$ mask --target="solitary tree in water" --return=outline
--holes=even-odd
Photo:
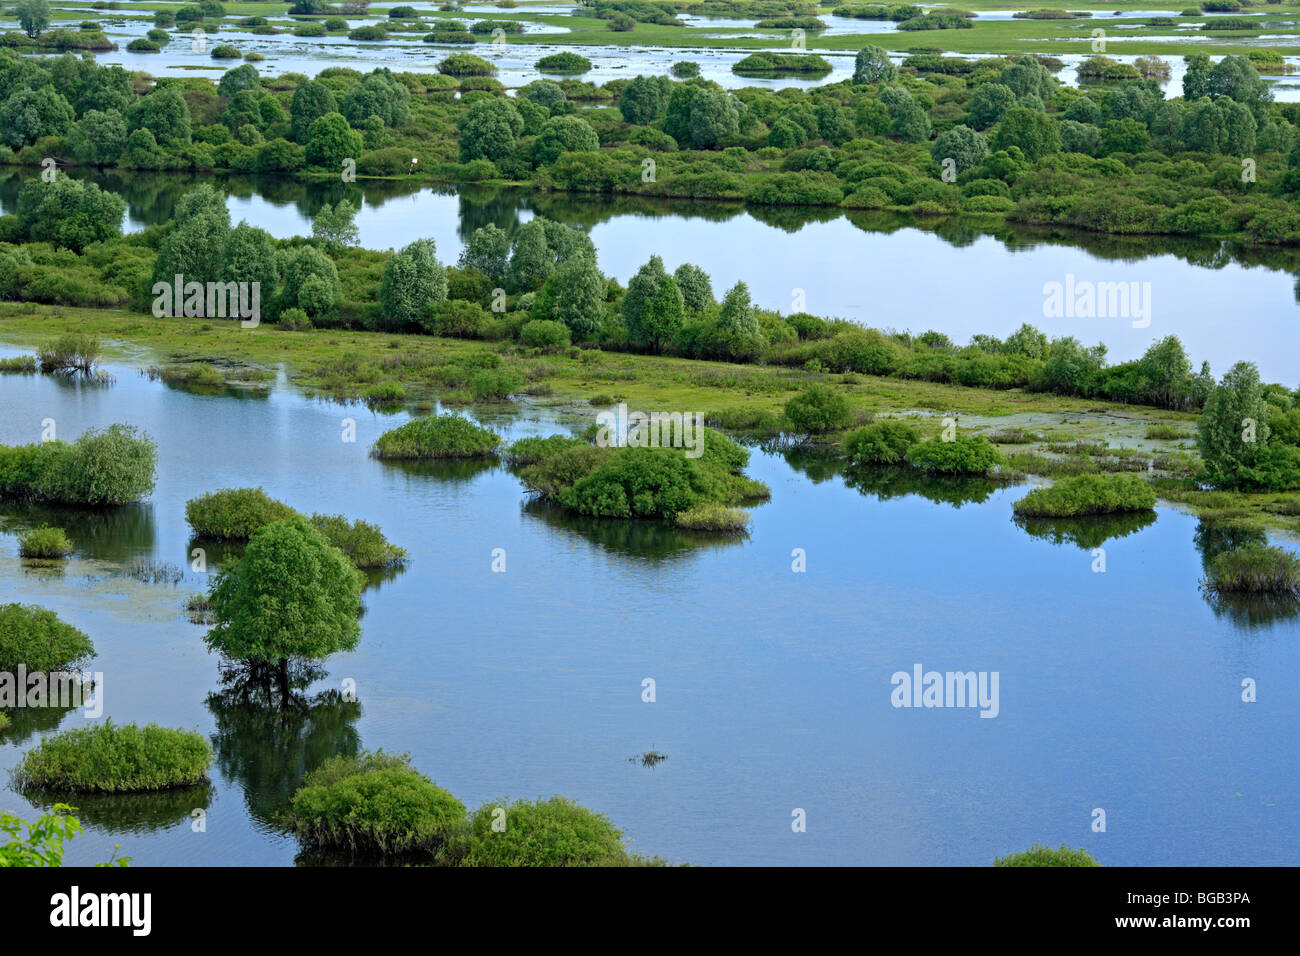
[[[354,649],[360,640],[359,614],[364,576],[304,518],[296,517],[267,525],[251,538],[244,557],[219,572],[209,593],[216,624],[204,639],[209,648],[248,666],[254,674],[277,677],[283,689],[287,690],[290,661],[319,660],[335,652]]]

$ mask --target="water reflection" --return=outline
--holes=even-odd
[[[1071,518],[1052,518],[1017,516],[1013,519],[1018,526],[1031,536],[1047,540],[1057,545],[1069,543],[1089,552],[1112,539],[1125,537],[1136,533],[1157,521],[1156,511],[1144,511]]]
[[[1238,629],[1249,630],[1265,628],[1300,617],[1300,601],[1268,595],[1202,591],[1204,598],[1216,617],[1228,621]],[[1198,524],[1194,533],[1194,543],[1200,554],[1203,571],[1207,572],[1216,557],[1242,547],[1268,544],[1267,532],[1227,520],[1201,520]]]
[[[216,766],[226,778],[241,785],[250,815],[264,829],[284,831],[283,818],[305,775],[330,756],[357,754],[361,739],[354,725],[362,714],[360,701],[347,699],[342,691],[332,688],[308,695],[307,688],[325,674],[319,667],[299,664],[293,667],[286,683],[263,679],[241,668],[228,666],[223,668],[221,689],[208,695],[205,705],[217,724],[212,737]]]
[[[6,502],[0,506],[0,528],[10,533],[44,524],[61,528],[72,541],[77,556],[122,564],[141,554],[148,554],[154,546],[156,534],[154,509],[151,503],[135,503],[112,508],[96,509],[61,507],[30,503]]]
[[[27,795],[33,804],[44,809],[51,809],[55,803],[66,803],[75,808],[73,814],[85,827],[115,834],[144,834],[170,828],[191,820],[194,810],[206,811],[210,807],[214,792],[211,784],[206,784],[151,792],[102,794],[45,792]]]
[[[722,549],[743,543],[743,538],[688,532],[666,521],[605,519],[575,514],[553,504],[538,500],[530,500],[522,506],[522,513],[544,523],[550,528],[599,547],[603,550],[641,563],[656,564],[681,560],[693,557],[704,551]]]

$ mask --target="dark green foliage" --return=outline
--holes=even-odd
[[[1002,463],[1002,456],[984,436],[970,436],[958,434],[950,441],[936,438],[914,444],[905,455],[909,464],[924,471],[945,474],[986,474]]]
[[[105,429],[85,431],[73,444],[57,441],[21,446],[0,446],[0,496],[55,503],[97,507],[119,505],[137,501],[151,493],[154,486],[157,452],[152,440],[129,426],[113,425]]]
[[[905,460],[907,452],[919,439],[916,429],[907,423],[891,420],[882,420],[850,432],[844,439],[843,446],[848,459],[854,464],[889,465],[902,464]]]
[[[1203,585],[1208,592],[1262,595],[1275,598],[1300,599],[1300,557],[1287,549],[1256,543],[1246,545],[1215,556],[1210,562]]]
[[[199,537],[223,540],[246,540],[266,525],[295,516],[296,512],[288,506],[268,496],[259,488],[225,489],[208,493],[188,501],[185,507],[186,520],[193,532]]]
[[[786,403],[785,415],[795,432],[818,435],[842,429],[850,423],[852,416],[848,402],[843,394],[826,385],[811,385]]]
[[[558,74],[579,74],[589,71],[592,65],[590,60],[570,51],[561,51],[561,52],[542,57],[536,62],[535,66],[540,72]]]

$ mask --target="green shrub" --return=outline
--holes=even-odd
[[[569,329],[564,323],[552,320],[530,320],[524,324],[520,331],[520,339],[523,344],[536,348],[550,349],[567,348],[571,343],[571,334]]]
[[[60,559],[68,557],[73,551],[73,544],[62,529],[48,526],[42,526],[22,533],[19,537],[19,553],[21,557],[43,559]]]
[[[472,54],[464,53],[452,53],[437,64],[438,72],[445,75],[460,77],[475,76],[490,76],[496,72],[496,68],[489,62]]]
[[[984,436],[967,436],[958,434],[951,442],[936,438],[914,444],[907,452],[906,459],[913,466],[928,472],[947,474],[985,474],[1002,462],[1002,456]]]
[[[468,382],[469,391],[475,400],[483,401],[492,400],[505,400],[522,389],[524,384],[522,375],[513,369],[500,368],[479,370],[472,375]]]
[[[471,814],[467,830],[456,840],[456,855],[461,865],[506,867],[527,866],[627,866],[633,861],[623,845],[621,832],[602,815],[556,795],[549,800],[487,803]],[[495,830],[493,824],[501,815],[498,810],[504,810],[504,830]]]
[[[341,849],[356,854],[376,854],[435,853],[465,826],[466,809],[460,801],[411,767],[407,756],[379,753],[332,757],[306,776],[303,786],[293,796],[289,818],[290,826],[306,844],[328,849]]]
[[[35,606],[13,603],[0,606],[0,671],[13,672],[21,665],[31,672],[49,672],[69,670],[95,656],[94,646],[86,634],[59,619],[54,612]]]
[[[519,439],[508,447],[503,456],[509,464],[515,467],[523,467],[533,465],[545,459],[571,448],[588,446],[579,439],[561,435],[535,436]]]
[[[363,569],[385,568],[402,565],[408,555],[404,549],[390,544],[377,526],[361,520],[350,522],[342,515],[312,514],[310,521],[332,545],[342,551],[356,567]]]
[[[1099,475],[1095,474],[1083,474],[1059,479],[1051,487],[1035,489],[1014,504],[1013,509],[1017,515],[1041,517],[1068,517],[1148,510],[1154,507],[1157,495],[1149,482],[1132,474]]]
[[[399,427],[385,432],[375,443],[373,454],[380,459],[456,458],[488,457],[495,454],[501,442],[500,436],[457,415],[443,414],[415,419]]]
[[[0,496],[53,503],[97,507],[120,505],[139,500],[153,491],[157,454],[153,441],[129,426],[113,425],[101,430],[89,429],[73,443],[54,441],[22,446],[0,446]]]
[[[788,401],[785,406],[785,416],[795,431],[815,435],[823,434],[844,428],[851,422],[852,415],[848,402],[843,394],[826,385],[812,385]]]
[[[41,372],[47,374],[66,372],[92,373],[102,351],[100,341],[92,336],[79,333],[66,333],[58,337],[51,343],[41,348],[37,356]]]
[[[236,47],[229,45],[216,45],[211,52],[212,59],[236,59],[241,58],[241,53]]]
[[[48,790],[60,792],[119,793],[162,790],[204,782],[213,754],[208,740],[200,733],[162,728],[153,724],[141,727],[134,724],[116,725],[109,718],[103,724],[65,731],[46,738],[35,748],[26,754],[15,773],[15,782],[21,790]]]
[[[678,513],[675,518],[675,523],[684,529],[715,534],[742,535],[747,534],[751,518],[747,511],[714,503],[704,503]]]
[[[850,461],[859,464],[900,464],[905,460],[907,452],[919,439],[917,432],[911,425],[899,421],[883,420],[855,430],[844,438],[844,449]]]
[[[224,489],[202,495],[187,502],[185,508],[187,522],[198,537],[221,540],[246,540],[263,527],[275,521],[283,520],[296,514],[294,509],[268,496],[259,488]]]
[[[1208,591],[1219,593],[1249,594],[1296,599],[1300,599],[1300,557],[1284,549],[1255,542],[1218,555],[1211,561],[1201,585]]]
[[[1063,844],[1056,850],[1037,842],[1028,850],[1015,853],[995,860],[994,867],[1022,867],[1033,866],[1056,867],[1092,867],[1101,866],[1085,850],[1069,848]]]
[[[543,57],[536,61],[535,66],[540,72],[559,74],[580,74],[589,71],[592,67],[591,61],[584,57],[569,51],[564,51]]]

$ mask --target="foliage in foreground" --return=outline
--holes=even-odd
[[[21,665],[31,672],[53,672],[71,669],[95,655],[94,647],[89,637],[83,632],[60,620],[54,612],[37,606],[12,603],[0,606],[0,672],[13,672]]]
[[[1014,504],[1013,509],[1017,515],[1040,517],[1071,517],[1148,510],[1153,508],[1156,502],[1156,493],[1148,481],[1131,474],[1086,474],[1061,478],[1049,487],[1034,489]]]
[[[28,823],[9,811],[0,811],[0,831],[10,836],[9,842],[0,846],[0,867],[57,867],[62,865],[66,842],[83,832],[80,821],[71,814],[76,809],[64,803],[56,803],[49,812]],[[102,867],[126,867],[131,858],[119,858],[115,856],[106,862],[96,865]]]
[[[163,728],[153,724],[142,727],[134,724],[117,725],[107,718],[102,724],[69,730],[48,737],[25,755],[14,776],[18,789],[92,793],[122,793],[160,790],[196,784],[204,781],[213,756],[210,744],[201,733]]]
[[[634,862],[622,843],[622,834],[606,817],[556,795],[548,800],[486,803],[471,815],[468,827],[456,844],[457,861],[464,866],[627,866]],[[494,821],[504,821],[504,829],[494,829]]]

